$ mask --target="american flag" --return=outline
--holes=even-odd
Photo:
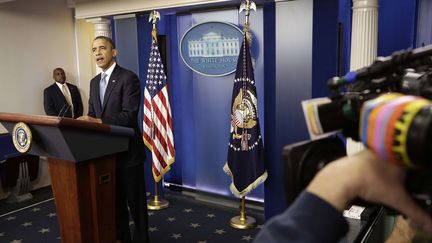
[[[152,39],[147,76],[144,94],[144,106],[143,129],[143,138],[146,145],[152,152],[152,170],[155,182],[159,182],[165,173],[170,169],[170,165],[175,161],[175,154],[170,103],[169,104],[168,90],[164,68],[161,58],[157,42],[155,35],[152,35]]]
[[[231,176],[232,182],[230,188],[234,195],[241,197],[247,194],[260,184],[266,180],[267,174],[264,164],[264,152],[258,117],[257,100],[257,95],[254,75],[248,41],[244,34],[243,42],[238,59],[234,82],[232,98],[231,121],[231,128],[228,151],[227,162],[223,168],[226,173]]]

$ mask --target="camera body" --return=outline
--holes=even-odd
[[[320,134],[311,134],[311,138],[317,135],[320,139],[293,144],[285,146],[283,152],[285,163],[285,175],[287,202],[291,203],[295,198],[307,185],[316,173],[325,165],[338,158],[346,155],[343,137],[348,137],[361,142],[379,156],[387,160],[409,168],[406,184],[408,190],[421,205],[432,213],[432,163],[429,163],[428,152],[432,150],[432,82],[432,46],[411,50],[398,52],[389,57],[377,59],[372,65],[350,73],[341,78],[336,77],[329,80],[328,85],[332,92],[329,102],[310,105],[309,110],[314,112],[305,112],[306,119],[309,127],[316,127]]]
[[[339,137],[335,136],[330,136],[317,140],[310,140],[284,146],[282,154],[285,162],[284,164],[286,201],[289,206],[300,193],[309,183],[313,178],[317,172],[329,163],[339,158],[346,156],[346,152],[345,145]]]

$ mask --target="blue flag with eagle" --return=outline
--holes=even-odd
[[[238,59],[233,88],[231,108],[231,125],[227,161],[223,168],[226,173],[231,177],[232,181],[230,188],[231,192],[238,197],[243,197],[267,179],[267,174],[264,164],[264,156],[263,143],[258,119],[257,94],[255,84],[254,73],[248,41],[244,33],[243,41]]]

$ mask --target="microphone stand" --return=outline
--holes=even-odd
[[[71,106],[72,105],[67,104],[66,108],[63,112],[63,113],[60,118],[64,118],[64,117],[69,110]]]

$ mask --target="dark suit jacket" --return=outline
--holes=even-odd
[[[51,86],[47,87],[44,91],[44,109],[46,114],[52,116],[58,116],[60,115],[66,117],[72,117],[71,109],[67,107],[67,102],[62,92],[59,88],[55,82]],[[77,87],[73,84],[67,83],[71,96],[74,109],[74,118],[82,116],[83,112],[83,105],[80,93]]]
[[[128,70],[123,68],[116,64],[108,82],[104,97],[103,108],[100,102],[99,85],[101,74],[94,77],[91,81],[90,86],[89,109],[88,115],[96,118],[100,118],[103,123],[134,128],[135,132],[134,136],[130,139],[128,151],[120,154],[118,158],[118,162],[122,166],[128,167],[137,165],[143,163],[145,158],[144,145],[141,132],[138,125],[137,117],[140,104],[140,83],[136,74]]]
[[[314,194],[304,191],[298,197],[284,212],[270,219],[264,226],[256,236],[253,243],[279,243],[283,242],[302,243],[339,242],[348,231],[348,223],[339,211],[327,202]]]

